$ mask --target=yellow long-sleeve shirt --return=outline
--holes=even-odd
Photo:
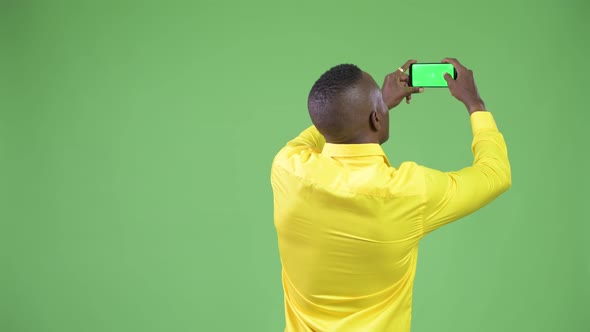
[[[379,144],[328,144],[313,125],[288,143],[275,157],[270,174],[274,197],[274,218],[281,260],[287,332],[310,331],[388,331],[405,332],[410,330],[412,290],[416,268],[419,239],[439,227],[469,214],[484,206],[510,187],[511,175],[505,142],[490,112],[476,112],[470,116],[474,136],[472,147],[474,158],[473,165],[456,172],[441,172],[409,162],[404,163],[397,169],[391,166]]]

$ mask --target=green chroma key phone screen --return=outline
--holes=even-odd
[[[443,64],[413,64],[411,72],[412,78],[412,85],[418,87],[446,87],[447,83],[443,76],[446,71],[453,76],[454,69],[452,64],[441,63]]]

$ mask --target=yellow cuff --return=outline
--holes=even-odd
[[[498,129],[496,125],[495,121],[491,113],[486,111],[480,111],[478,112],[474,112],[470,117],[472,126],[473,134],[474,135],[479,132],[488,130],[492,130],[497,131]]]

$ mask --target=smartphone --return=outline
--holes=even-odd
[[[444,73],[450,73],[454,80],[457,76],[457,73],[452,64],[444,63],[415,63],[410,65],[409,72],[409,76],[410,86],[419,87],[447,87],[448,85],[444,77]]]

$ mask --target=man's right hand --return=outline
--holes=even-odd
[[[453,58],[446,58],[442,60],[443,63],[451,63],[455,68],[457,75],[456,79],[454,79],[447,73],[445,73],[444,77],[448,84],[451,94],[460,101],[464,103],[470,115],[474,112],[479,111],[486,111],[485,105],[478,92],[474,79],[472,70],[470,70],[465,67],[457,60]]]

